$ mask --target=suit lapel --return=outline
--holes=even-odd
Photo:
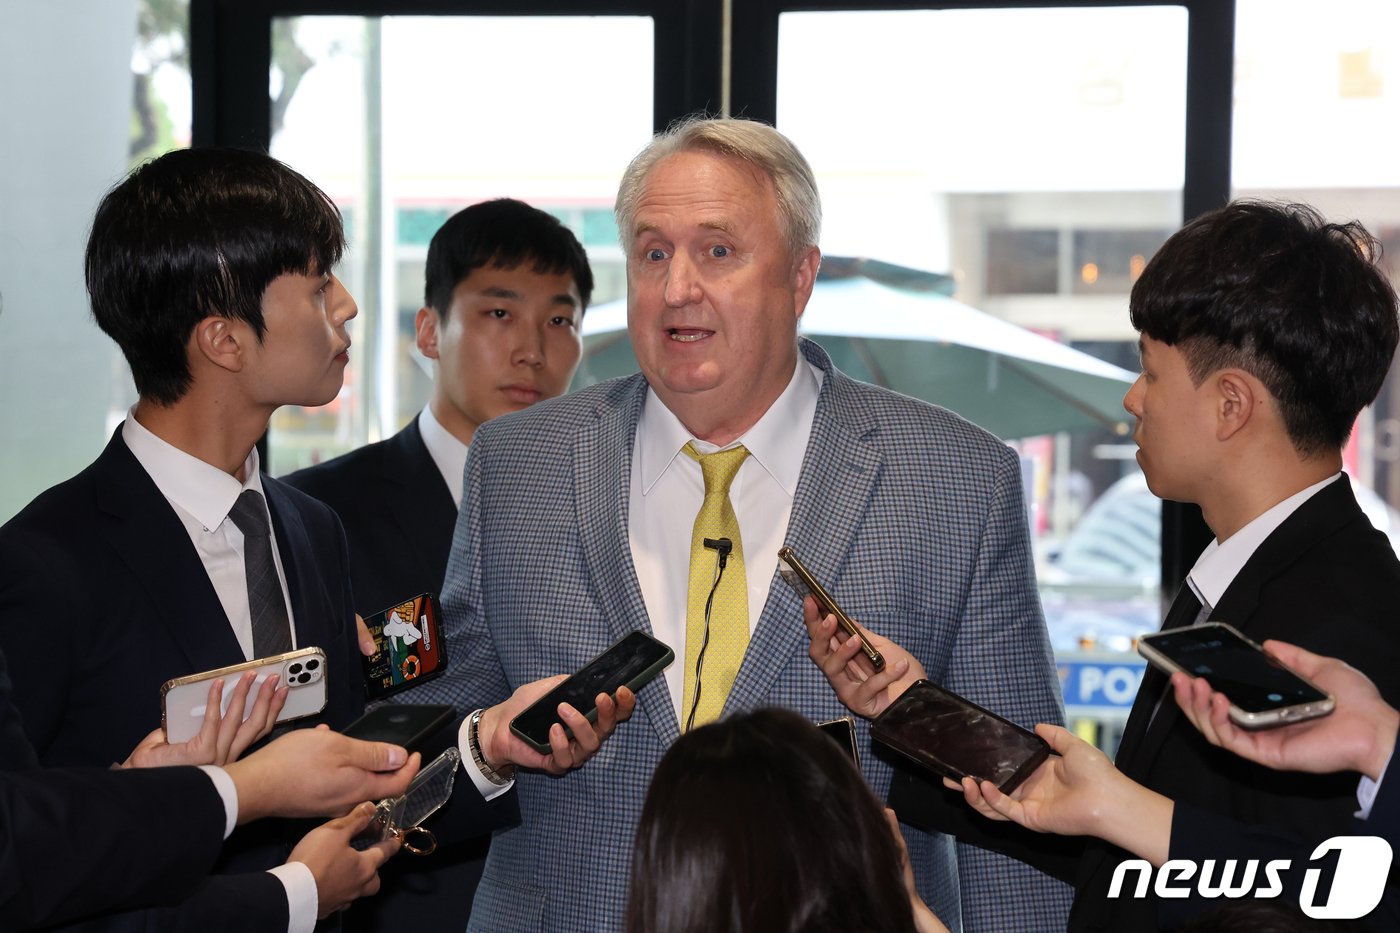
[[[815,345],[803,340],[803,354],[825,373],[795,494],[784,543],[793,547],[815,575],[830,587],[837,587],[845,559],[851,548],[881,472],[882,454],[866,439],[877,427],[877,421],[850,391],[851,380],[834,369],[828,357]],[[773,661],[806,654],[798,648],[807,638],[798,598],[775,573],[769,585],[769,594],[725,708],[725,713],[761,706],[784,667]]]
[[[1145,743],[1149,725],[1160,723],[1167,709],[1165,695],[1169,687],[1169,680],[1162,672],[1149,665],[1138,688],[1142,702],[1134,702],[1124,729],[1116,759],[1117,767],[1126,773],[1130,772],[1139,748]],[[1163,630],[1191,625],[1198,615],[1202,605],[1187,581],[1183,581],[1160,629]]]
[[[243,658],[242,650],[200,559],[180,518],[125,445],[119,428],[98,460],[98,508],[105,514],[101,529],[117,559],[127,567],[155,610],[148,623],[161,625],[188,661],[190,674],[223,666]]]
[[[580,543],[590,579],[597,590],[599,605],[611,609],[607,622],[612,641],[634,630],[652,631],[631,553],[629,526],[631,463],[637,425],[646,395],[647,382],[639,375],[618,385],[618,396],[596,407],[592,421],[577,433],[574,451],[575,484]],[[679,738],[678,724],[668,691],[653,689],[640,692],[637,700],[664,746]]]

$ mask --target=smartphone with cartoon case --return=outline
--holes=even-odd
[[[364,620],[376,646],[376,653],[363,658],[366,697],[372,700],[400,692],[441,674],[447,667],[447,650],[441,632],[439,607],[434,593],[424,593],[373,614]]]

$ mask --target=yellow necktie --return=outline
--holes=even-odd
[[[739,526],[729,495],[730,485],[749,452],[742,446],[702,455],[688,442],[682,451],[701,464],[706,493],[693,527],[690,557],[682,724],[693,722],[696,726],[718,719],[739,670],[749,639],[748,596]],[[703,546],[704,539],[728,538],[732,545],[717,589],[714,585],[720,566],[720,550]],[[714,588],[709,617],[708,645],[706,641],[706,605]],[[698,706],[696,698],[697,662],[700,666]]]

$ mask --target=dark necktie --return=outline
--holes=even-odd
[[[1115,760],[1120,770],[1130,774],[1133,769],[1135,756],[1147,731],[1165,702],[1173,702],[1170,698],[1170,681],[1166,675],[1149,665],[1139,688],[1138,696],[1131,710]],[[1165,617],[1162,630],[1191,626],[1201,620],[1205,608],[1188,581],[1183,581]]]
[[[244,561],[252,629],[254,658],[263,658],[291,651],[290,627],[286,605],[273,557],[268,514],[263,498],[257,491],[249,489],[242,492],[228,515],[244,536]]]

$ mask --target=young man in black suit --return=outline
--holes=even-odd
[[[284,481],[333,507],[346,530],[356,610],[367,616],[423,592],[441,590],[462,487],[466,451],[476,429],[488,419],[564,393],[577,367],[581,348],[579,328],[594,285],[586,254],[574,235],[552,215],[514,199],[498,199],[473,205],[451,216],[431,239],[426,266],[425,303],[416,317],[417,345],[426,358],[436,361],[431,402],[395,436],[284,477]]]
[[[341,518],[348,541],[355,609],[367,616],[422,593],[441,591],[462,489],[466,452],[476,429],[487,420],[564,393],[577,367],[581,348],[579,328],[593,288],[592,273],[584,250],[572,233],[551,215],[515,199],[497,199],[470,206],[450,217],[431,239],[426,266],[425,303],[416,317],[417,346],[436,363],[430,404],[393,437],[284,477],[286,483],[330,505]],[[427,928],[461,920],[483,868],[487,839],[442,849],[425,864],[390,863],[380,897],[357,904],[346,924],[359,929],[385,928],[390,923]]]
[[[1400,703],[1400,628],[1393,608],[1400,600],[1400,564],[1386,537],[1370,525],[1342,472],[1342,449],[1360,412],[1380,391],[1400,336],[1395,293],[1377,264],[1379,245],[1359,224],[1329,224],[1307,206],[1238,202],[1197,218],[1171,237],[1150,261],[1130,294],[1130,316],[1141,337],[1142,372],[1123,405],[1137,420],[1138,461],[1152,490],[1162,498],[1199,504],[1215,539],[1200,556],[1170,608],[1164,628],[1190,625],[1208,618],[1231,623],[1254,641],[1276,638],[1346,661],[1371,676],[1388,704]],[[1356,774],[1303,775],[1274,772],[1211,746],[1170,699],[1168,678],[1150,669],[1139,687],[1115,765],[1135,781],[1180,803],[1311,839],[1346,832],[1358,807]],[[1078,886],[1070,930],[1128,932],[1172,927],[1213,902],[1107,896],[1114,869],[1127,853],[1102,841],[1089,840],[1070,862],[1044,863],[1048,871],[1063,867]],[[832,624],[808,612],[813,655],[851,709],[874,716],[922,670],[886,641],[888,670],[865,680],[852,665],[853,645],[834,646]],[[947,797],[937,786],[896,778],[889,801],[902,820],[946,826]]]
[[[319,719],[339,729],[362,713],[364,692],[343,530],[329,507],[261,473],[255,444],[278,406],[326,404],[341,388],[355,303],[331,272],[345,247],[339,211],[310,181],[265,154],[234,150],[197,149],[172,152],[140,167],[104,197],[94,219],[86,254],[86,281],[96,323],[118,343],[129,363],[140,398],[94,465],[42,494],[0,530],[0,651],[9,658],[19,719],[41,765],[106,765],[124,758],[160,720],[160,687],[171,679],[313,644],[326,652],[327,703]],[[615,706],[604,699],[596,729],[572,710],[551,739],[551,757],[482,729],[479,746],[496,753],[495,770],[512,763],[559,772],[582,763],[632,706],[625,690]],[[224,869],[262,869],[282,863],[288,834],[267,826],[255,840],[242,830],[225,849]],[[320,914],[314,876],[293,866],[277,875],[288,895],[281,914],[296,928]],[[460,832],[486,832],[513,816],[469,793],[456,813]],[[530,686],[489,722],[506,721],[553,685],[550,679]],[[221,914],[229,924],[270,926],[233,908]],[[13,736],[16,719],[0,717],[0,736]],[[246,897],[244,907],[261,910],[269,898]]]
[[[363,693],[343,534],[331,510],[260,473],[256,443],[274,410],[284,404],[322,405],[340,390],[350,342],[345,329],[357,306],[331,272],[345,247],[339,211],[314,184],[264,154],[231,150],[174,151],[139,168],[105,196],[94,217],[84,262],[95,322],[122,347],[140,397],[97,460],[80,474],[44,492],[0,530],[0,649],[9,657],[14,700],[42,765],[106,765],[121,760],[160,722],[160,685],[170,679],[314,644],[327,654],[327,702],[320,719],[339,729],[363,711]],[[236,833],[221,864],[229,870],[264,869],[281,862],[281,834],[264,828]],[[295,919],[317,908],[314,878],[296,872],[281,875]]]

